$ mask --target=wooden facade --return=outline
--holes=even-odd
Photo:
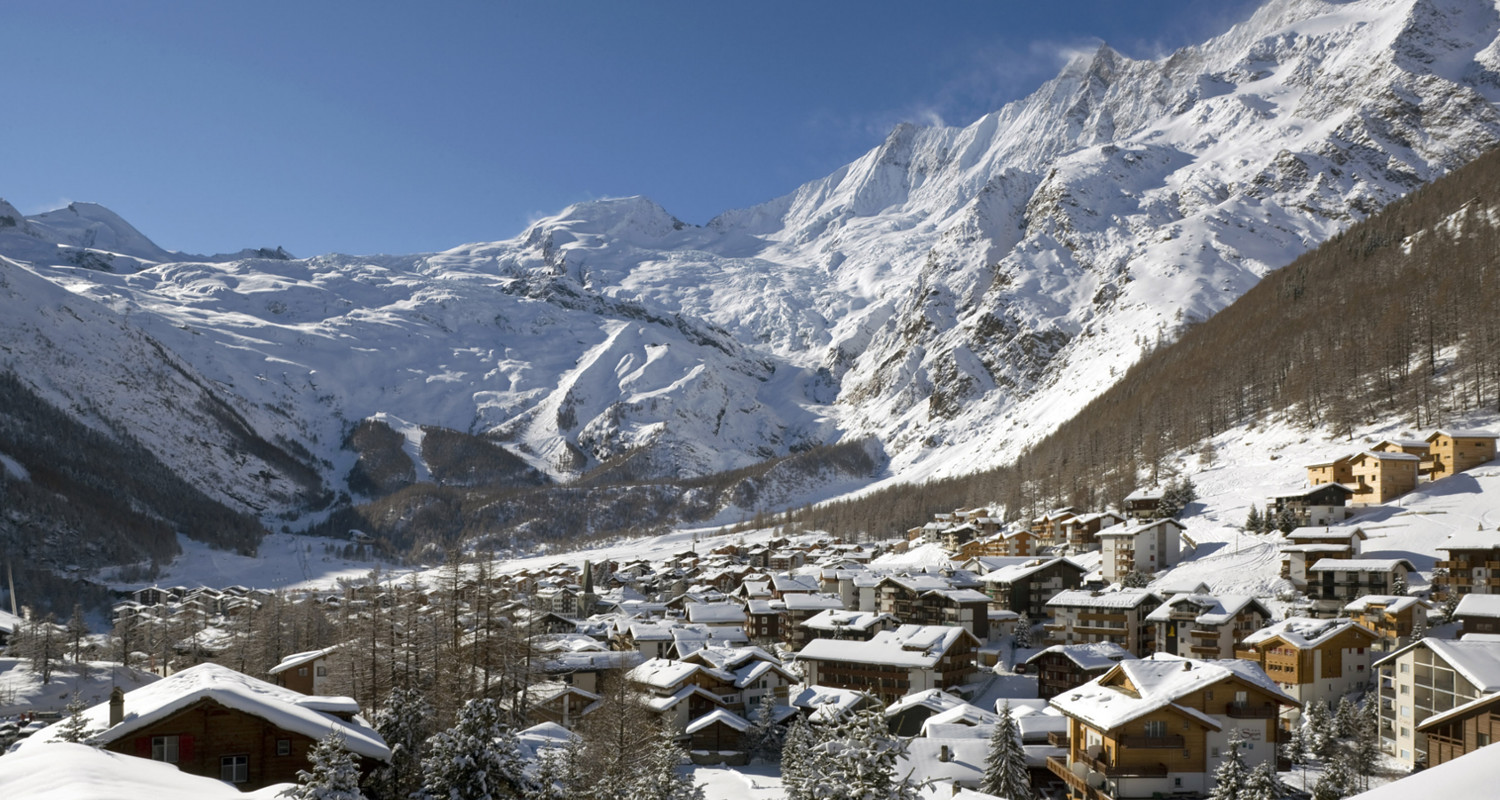
[[[1428,437],[1429,453],[1429,475],[1435,480],[1465,471],[1496,459],[1496,434],[1485,431],[1445,431],[1439,430]]]
[[[1433,767],[1454,759],[1500,740],[1500,695],[1493,695],[1473,702],[1442,715],[1436,716],[1417,726],[1418,732],[1426,735],[1427,751],[1427,767]]]
[[[153,724],[104,745],[105,749],[122,754],[175,763],[182,772],[226,781],[245,791],[256,790],[275,783],[296,782],[298,771],[308,768],[307,753],[317,742],[302,734],[281,730],[264,719],[204,698]],[[374,762],[361,764],[362,771],[368,772]]]

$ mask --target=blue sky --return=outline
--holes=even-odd
[[[7,99],[0,139],[0,195],[28,214],[83,200],[110,206],[163,247],[195,253],[280,245],[295,253],[412,253],[516,236],[530,220],[592,197],[644,194],[691,224],[777,197],[860,156],[900,121],[962,125],[1029,92],[1056,72],[1068,55],[1104,41],[1130,57],[1155,57],[1219,33],[1254,10],[1250,0],[863,2],[436,2],[150,2],[14,0],[0,22],[0,76]]]

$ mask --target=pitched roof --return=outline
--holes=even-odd
[[[1374,663],[1375,668],[1390,663],[1417,647],[1425,647],[1470,681],[1478,691],[1486,693],[1500,692],[1500,641],[1467,638],[1455,641],[1427,637],[1394,651]]]
[[[1121,661],[1115,668],[1084,685],[1052,698],[1052,704],[1065,713],[1102,730],[1112,730],[1132,720],[1157,710],[1169,707],[1178,712],[1196,719],[1207,727],[1219,729],[1222,725],[1212,717],[1176,701],[1200,690],[1227,680],[1237,679],[1255,686],[1276,698],[1281,704],[1301,705],[1277,686],[1257,663],[1236,659],[1203,661],[1175,657],[1156,652],[1151,658]],[[1134,694],[1107,683],[1122,673],[1137,690]]]
[[[1029,665],[1048,654],[1059,654],[1067,658],[1084,671],[1095,671],[1111,668],[1122,660],[1136,658],[1133,654],[1119,645],[1109,642],[1097,643],[1061,644],[1048,647],[1028,658],[1025,663]]]
[[[973,638],[964,628],[949,626],[902,625],[896,629],[877,633],[870,641],[815,639],[808,643],[797,655],[798,659],[838,661],[917,667],[934,667],[948,651],[964,637]]]
[[[1345,631],[1352,630],[1365,634],[1371,639],[1378,639],[1379,635],[1360,624],[1348,619],[1321,619],[1295,616],[1267,626],[1244,637],[1243,644],[1256,645],[1276,638],[1298,649],[1307,649],[1316,647]]]
[[[115,741],[147,727],[205,699],[265,720],[278,728],[320,740],[331,731],[338,730],[345,738],[347,747],[351,752],[381,761],[389,761],[390,750],[379,733],[358,718],[345,720],[318,709],[330,707],[330,698],[309,697],[213,663],[205,663],[187,669],[125,694],[125,717],[119,725],[109,726],[109,702],[98,704],[82,712],[88,727],[104,731],[97,737],[104,742]],[[26,739],[27,744],[59,741],[62,734],[59,722]],[[339,708],[348,708],[341,701]]]
[[[1094,592],[1087,590],[1067,590],[1059,593],[1046,603],[1046,607],[1061,606],[1074,606],[1104,608],[1135,608],[1149,601],[1161,602],[1161,598],[1153,592],[1143,589],[1126,589],[1113,592]]]
[[[1461,598],[1454,611],[1454,616],[1500,617],[1500,595],[1483,595],[1470,593],[1465,595]]]

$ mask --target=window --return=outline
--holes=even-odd
[[[277,739],[276,754],[279,756],[286,756],[291,754],[291,741],[288,739]]]
[[[1491,742],[1490,734],[1486,733],[1478,733],[1476,736],[1476,744],[1481,747],[1489,745]]]
[[[221,756],[221,771],[220,780],[231,783],[244,783],[248,781],[248,755],[243,755]]]
[[[1166,728],[1167,726],[1165,721],[1147,721],[1145,724],[1145,736],[1149,738],[1160,738],[1166,736],[1167,732]]]
[[[315,669],[315,675],[318,677],[326,677],[327,673],[327,667],[323,665],[318,665]]]
[[[175,735],[152,737],[152,760],[175,763],[179,762],[179,737]]]
[[[298,676],[303,677],[308,676],[308,670],[306,666],[298,668]]]

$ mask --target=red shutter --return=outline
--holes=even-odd
[[[192,736],[188,735],[183,735],[179,737],[178,749],[179,747],[179,763],[189,763],[193,761],[194,757],[194,741]]]
[[[135,739],[136,753],[137,757],[152,758],[152,739],[148,736],[141,736]]]

